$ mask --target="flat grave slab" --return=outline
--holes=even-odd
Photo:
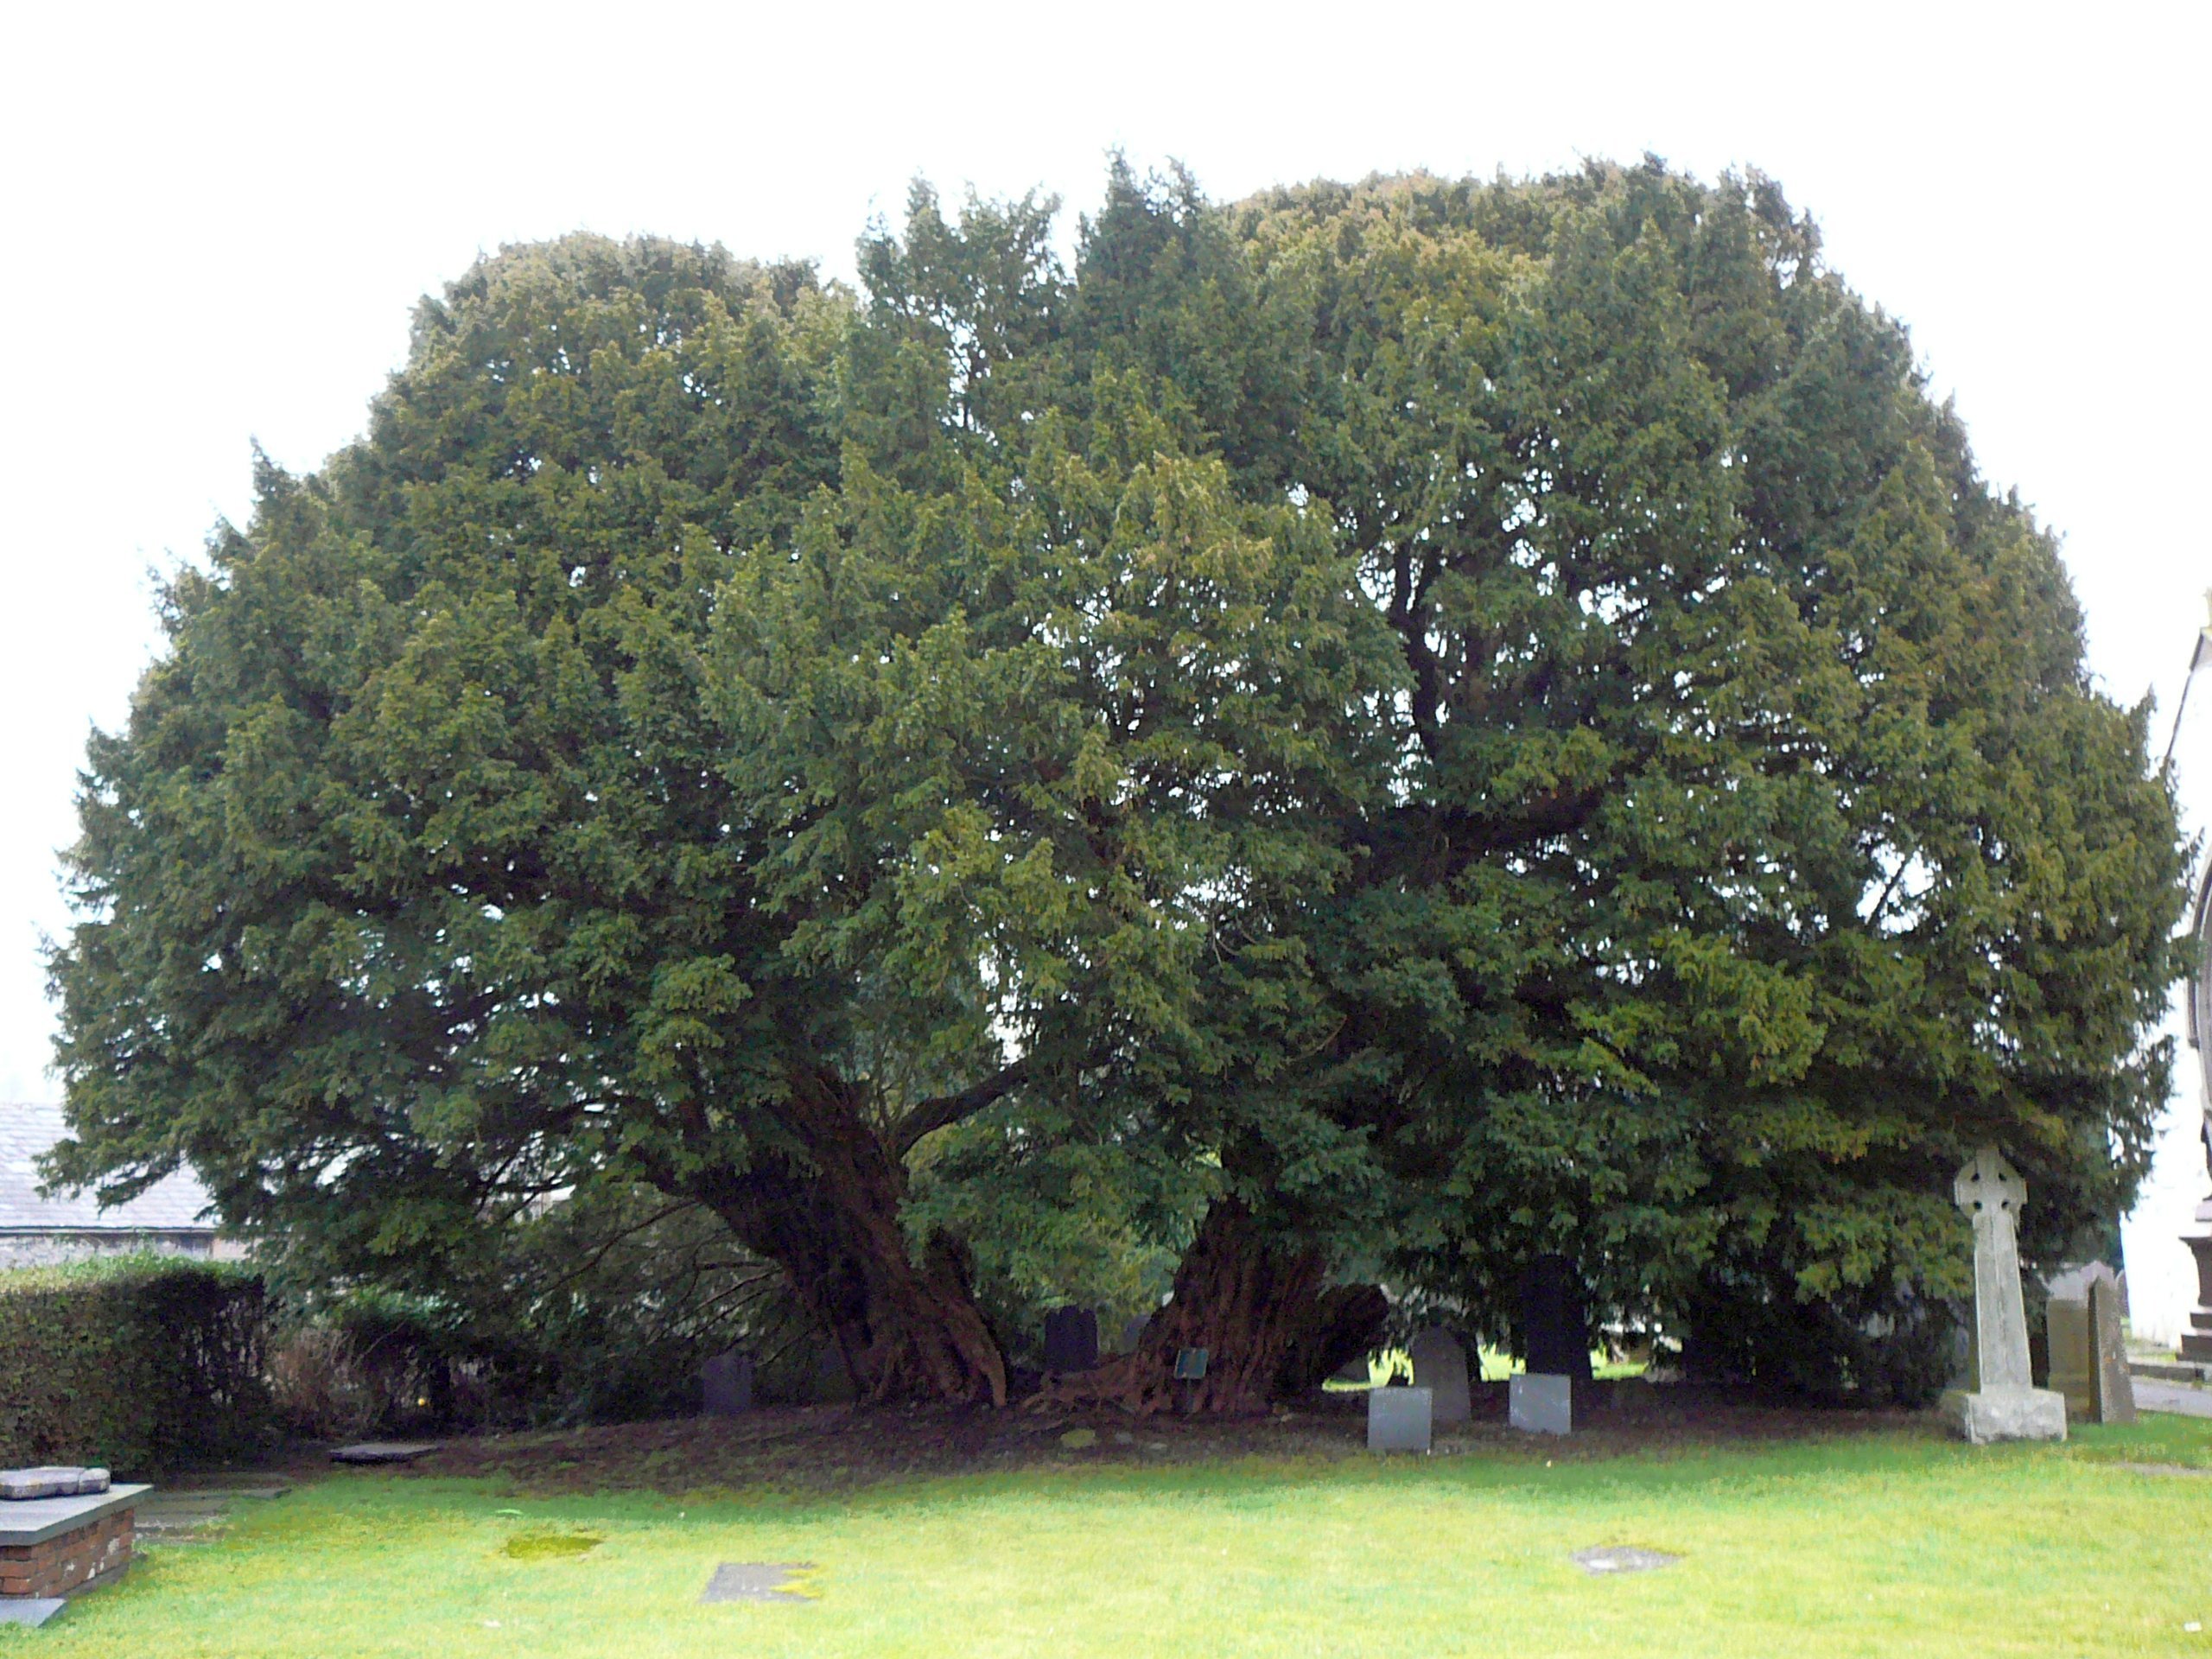
[[[397,1442],[365,1442],[334,1448],[330,1454],[333,1461],[354,1465],[381,1465],[410,1463],[438,1449],[437,1443]]]
[[[1674,1554],[1637,1548],[1636,1547],[1595,1547],[1575,1552],[1573,1559],[1592,1576],[1654,1570],[1675,1564],[1680,1558]]]
[[[813,1599],[786,1588],[795,1577],[812,1569],[812,1563],[720,1563],[700,1599],[702,1604],[740,1602],[806,1603]]]
[[[0,1597],[0,1624],[17,1624],[35,1628],[41,1625],[66,1605],[66,1599],[59,1597]]]
[[[113,1484],[104,1493],[12,1501],[0,1504],[0,1548],[32,1547],[93,1523],[119,1511],[133,1509],[151,1486],[145,1484]]]

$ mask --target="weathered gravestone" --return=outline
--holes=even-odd
[[[1449,1332],[1431,1325],[1416,1333],[1408,1344],[1414,1387],[1428,1389],[1433,1393],[1433,1422],[1440,1426],[1465,1423],[1471,1417],[1469,1370],[1465,1350]]]
[[[1561,1375],[1529,1373],[1514,1375],[1509,1382],[1509,1423],[1511,1427],[1524,1432],[1568,1435],[1573,1428],[1573,1378]]]
[[[2122,1325],[2122,1290],[2117,1276],[2108,1269],[2090,1280],[2089,1300],[2091,1336],[2095,1355],[2095,1407],[2098,1422],[2134,1423],[2136,1409]]]
[[[1139,1314],[1132,1317],[1124,1322],[1121,1333],[1120,1351],[1123,1353],[1134,1353],[1138,1350],[1151,1321],[1150,1314]]]
[[[1948,1392],[1942,1405],[1965,1439],[1977,1444],[2007,1439],[2037,1440],[2066,1438],[2066,1402],[2062,1394],[2033,1387],[2018,1252],[2018,1219],[2027,1193],[2024,1179],[1993,1147],[1985,1148],[1960,1170],[1954,1184],[1955,1202],[1973,1220],[1975,1274],[1974,1330],[1972,1348],[1974,1388]]]
[[[710,1357],[702,1369],[702,1414],[709,1416],[737,1416],[750,1411],[753,1406],[753,1367],[751,1357],[741,1350],[731,1350]]]
[[[1368,1449],[1376,1452],[1412,1452],[1427,1453],[1432,1447],[1433,1402],[1431,1390],[1422,1387],[1387,1386],[1368,1389]]]
[[[1065,1374],[1095,1370],[1100,1362],[1096,1313],[1088,1307],[1062,1306],[1046,1313],[1044,1332],[1044,1370],[1049,1374]]]
[[[2045,1314],[2050,1363],[2049,1388],[2066,1396],[2069,1420],[2094,1422],[2133,1422],[2136,1411],[2120,1325],[2121,1288],[2117,1274],[2106,1263],[2094,1262],[2054,1277]]]

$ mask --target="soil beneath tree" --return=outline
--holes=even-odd
[[[1110,1408],[1072,1412],[951,1407],[768,1407],[731,1418],[683,1420],[448,1439],[436,1452],[393,1472],[402,1477],[498,1476],[533,1494],[641,1489],[674,1494],[710,1488],[763,1488],[799,1493],[836,1493],[907,1478],[1101,1464],[1137,1466],[1217,1462],[1248,1457],[1332,1459],[1366,1457],[1364,1395],[1315,1391],[1297,1407],[1249,1419],[1136,1417]],[[1577,1396],[1586,1425],[1565,1439],[1520,1433],[1506,1427],[1506,1385],[1476,1384],[1471,1421],[1437,1434],[1436,1455],[1512,1452],[1557,1460],[1596,1460],[1654,1450],[1802,1440],[1881,1432],[1942,1433],[1932,1414],[1818,1408],[1724,1389],[1632,1381],[1596,1383]]]

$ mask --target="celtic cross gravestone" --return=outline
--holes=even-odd
[[[1960,1170],[1954,1183],[1954,1199],[1973,1224],[1975,1289],[1973,1349],[1974,1388],[1945,1395],[1942,1405],[1965,1438],[1977,1444],[1999,1440],[2063,1440],[2067,1432],[2064,1395],[2033,1387],[2018,1250],[2018,1219],[2027,1198],[2025,1182],[1993,1147],[1981,1150]]]

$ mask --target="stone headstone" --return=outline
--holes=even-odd
[[[1089,1307],[1061,1306],[1046,1315],[1044,1332],[1044,1370],[1049,1374],[1065,1374],[1094,1370],[1100,1362],[1096,1313]]]
[[[1151,1315],[1140,1313],[1125,1321],[1120,1334],[1120,1352],[1133,1353],[1139,1348],[1151,1321]]]
[[[703,1416],[737,1416],[751,1411],[753,1403],[753,1365],[751,1357],[741,1350],[731,1350],[709,1358],[702,1370]]]
[[[1563,1376],[1582,1382],[1591,1381],[1590,1342],[1580,1281],[1573,1262],[1562,1255],[1544,1254],[1531,1260],[1522,1282],[1522,1328],[1526,1370],[1532,1374]]]
[[[1528,1373],[1513,1375],[1509,1382],[1509,1421],[1510,1427],[1525,1432],[1565,1435],[1572,1433],[1574,1380],[1568,1376]]]
[[[2088,1301],[2054,1296],[2046,1305],[2046,1332],[2050,1364],[2048,1387],[2064,1396],[2070,1421],[2096,1421],[2095,1386],[2095,1357]]]
[[[1433,1399],[1429,1389],[1416,1386],[1377,1388],[1368,1390],[1368,1450],[1377,1452],[1414,1452],[1426,1453],[1432,1448]]]
[[[2133,1423],[2136,1420],[2136,1408],[2122,1325],[2124,1291],[2117,1275],[2107,1269],[2089,1283],[2090,1333],[2094,1352],[2095,1420],[2103,1423]]]
[[[810,1404],[845,1404],[854,1402],[859,1395],[841,1348],[834,1340],[824,1340],[815,1351],[811,1376],[807,1382]]]
[[[1408,1345],[1414,1386],[1431,1389],[1433,1397],[1433,1422],[1439,1427],[1465,1423],[1471,1417],[1469,1370],[1465,1350],[1448,1331],[1433,1325],[1415,1333]]]
[[[1943,1408],[1966,1440],[1977,1444],[1999,1440],[2063,1440],[2067,1432],[2065,1395],[2033,1387],[2018,1251],[2018,1218],[2026,1199],[2025,1182],[1993,1147],[1987,1147],[1962,1166],[1955,1180],[1954,1200],[1973,1224],[1975,1277],[1973,1390],[1953,1390],[1944,1395]]]

